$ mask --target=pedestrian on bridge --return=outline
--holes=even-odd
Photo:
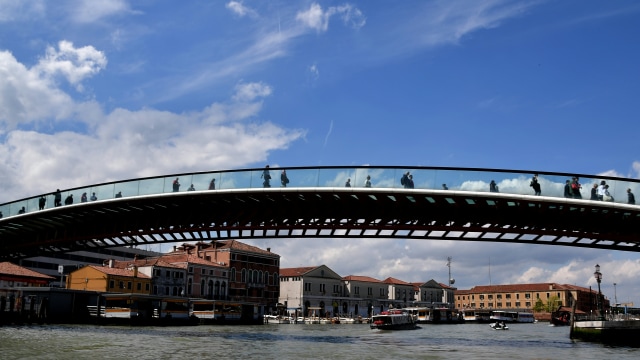
[[[209,188],[207,189],[211,190],[215,190],[215,178],[213,178],[210,183],[209,186]]]
[[[628,199],[628,204],[635,204],[635,197],[630,188],[627,189]]]
[[[45,208],[46,204],[46,198],[45,196],[41,196],[39,199],[39,210],[43,210]]]
[[[281,185],[282,187],[286,187],[289,182],[289,180],[286,173],[286,170],[283,169],[281,175]]]
[[[499,192],[498,186],[497,185],[495,181],[496,180],[491,180],[490,185],[490,192]]]
[[[62,205],[61,194],[59,189],[58,188],[54,194],[54,206],[57,207],[61,206]]]
[[[538,174],[534,174],[530,183],[531,188],[532,187],[534,191],[534,195],[539,196],[541,195],[541,187],[539,182],[538,181]]]
[[[371,186],[371,183],[370,179],[371,179],[370,175],[367,175],[367,176],[364,186],[368,188],[372,187]]]
[[[177,178],[173,181],[172,185],[173,189],[173,192],[179,192],[180,185],[179,180],[179,178]]]
[[[73,204],[73,196],[74,195],[70,194],[66,197],[65,201],[65,205],[69,205]]]
[[[349,177],[345,183],[345,187],[351,187],[351,184],[350,179]]]
[[[263,187],[265,188],[269,188],[270,186],[270,181],[271,177],[269,169],[269,165],[266,165],[261,176],[264,180],[263,183]]]

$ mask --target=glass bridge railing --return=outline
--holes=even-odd
[[[189,173],[112,182],[61,190],[59,196],[61,206],[75,205],[83,202],[102,201],[119,197],[127,197],[189,191],[210,191],[232,189],[274,188],[287,187],[295,188],[316,187],[344,187],[348,184],[354,188],[370,187],[375,188],[404,188],[401,179],[407,172],[411,175],[414,189],[485,192],[496,191],[502,193],[521,195],[534,195],[534,188],[530,186],[533,172],[505,170],[431,167],[362,167],[315,167],[265,168]],[[580,198],[584,200],[592,200],[592,189],[604,182],[608,185],[607,195],[601,200],[624,204],[628,203],[628,188],[634,194],[640,190],[640,180],[610,177],[537,172],[542,196],[561,198]],[[55,193],[48,193],[11,202],[0,204],[0,213],[4,218],[56,207]],[[578,192],[571,188],[571,184],[576,176],[581,186]],[[289,182],[281,182],[283,171]],[[175,188],[174,183],[177,179],[179,187]],[[269,179],[265,179],[265,175],[269,175]],[[492,189],[492,181],[496,186]]]

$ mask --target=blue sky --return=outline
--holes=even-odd
[[[175,1],[0,0],[0,154],[1,202],[63,188],[140,177],[184,172],[274,166],[355,165],[409,165],[498,168],[640,177],[638,98],[640,91],[640,3],[633,1],[294,1]],[[409,281],[447,280],[446,257],[453,256],[452,272],[460,288],[491,283],[550,281],[595,287],[592,267],[599,262],[604,274],[603,291],[613,299],[615,281],[618,302],[633,301],[640,306],[640,262],[636,254],[544,246],[448,242],[365,240],[360,242],[289,240],[273,240],[266,244],[281,255],[284,267],[326,264],[341,275],[392,276]]]

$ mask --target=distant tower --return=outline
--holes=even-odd
[[[449,282],[448,284],[450,287],[455,283],[455,279],[451,277],[451,265],[452,257],[449,256],[447,259],[447,265],[449,269]]]

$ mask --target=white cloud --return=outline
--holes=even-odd
[[[106,63],[104,55],[92,47],[74,48],[71,43],[61,42],[58,50],[49,47],[46,57],[30,69],[21,64],[9,52],[0,52],[0,120],[3,128],[7,130],[0,144],[0,168],[5,189],[2,202],[49,191],[101,182],[161,174],[236,167],[265,160],[271,150],[284,149],[305,134],[304,130],[283,128],[275,124],[254,119],[260,114],[263,99],[271,95],[272,88],[266,83],[242,83],[236,86],[232,99],[215,102],[199,110],[179,113],[148,108],[137,110],[116,108],[105,114],[101,105],[93,101],[77,102],[52,80],[59,74],[76,86],[102,69]],[[51,121],[57,121],[56,127],[46,125]]]
[[[334,15],[341,15],[343,22],[355,29],[358,29],[362,27],[366,24],[366,19],[362,12],[358,9],[349,4],[345,4],[337,7],[329,7],[325,12],[319,4],[315,3],[310,5],[308,10],[299,12],[295,18],[306,26],[316,30],[318,32],[327,32],[330,18]]]
[[[136,13],[131,8],[127,0],[104,0],[100,1],[90,0],[76,0],[71,2],[69,8],[71,15],[73,21],[80,23],[91,23],[99,21],[104,18],[121,14],[129,14]]]
[[[240,17],[248,16],[251,17],[256,17],[259,15],[258,14],[255,10],[250,8],[246,6],[241,2],[237,1],[231,1],[226,4],[226,8],[228,9]]]
[[[83,90],[80,82],[104,69],[107,64],[107,59],[103,52],[97,50],[91,46],[86,46],[76,49],[70,41],[60,41],[58,45],[58,50],[50,46],[47,49],[45,57],[40,60],[38,64],[34,69],[45,77],[50,78],[59,74],[66,78],[71,84],[76,86],[79,90]]]

